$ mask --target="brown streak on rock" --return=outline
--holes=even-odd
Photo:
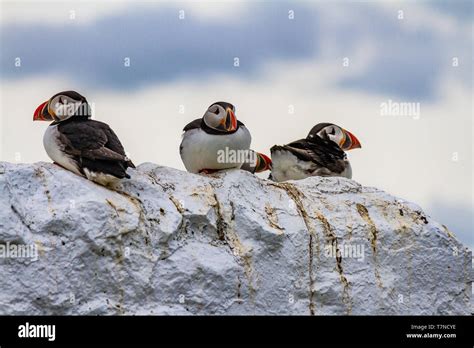
[[[357,203],[356,205],[358,212],[361,217],[369,226],[369,233],[370,231],[369,239],[373,251],[374,265],[375,263],[374,273],[377,283],[380,288],[383,288],[383,284],[381,278],[380,273],[377,266],[377,257],[376,259],[377,251],[376,245],[377,243],[377,230],[374,223],[371,218],[367,209],[364,205]]]
[[[371,244],[374,255],[376,254],[376,253],[377,231],[375,225],[370,217],[367,209],[364,205],[357,203],[356,205],[359,214],[365,222],[369,225],[370,231],[369,240]]]
[[[180,214],[183,214],[185,211],[181,204],[179,200],[177,200],[174,196],[170,195],[169,197],[170,201],[174,204],[177,210]]]
[[[214,203],[213,205],[216,212],[216,226],[218,239],[222,241],[227,245],[228,245],[234,255],[239,258],[243,266],[249,285],[250,300],[253,301],[255,290],[253,283],[254,272],[252,264],[252,256],[249,250],[244,246],[231,226],[233,226],[234,221],[231,218],[231,225],[228,224],[225,218],[224,213],[215,191],[213,194]]]
[[[276,229],[280,232],[278,233],[281,234],[283,233],[283,229],[278,223],[278,216],[277,216],[274,208],[268,203],[266,203],[265,208],[265,210],[269,224],[271,227]]]
[[[315,315],[314,290],[313,263],[313,237],[315,233],[310,223],[310,219],[308,214],[305,209],[301,199],[306,196],[293,185],[289,183],[270,183],[270,185],[280,188],[286,191],[288,195],[295,203],[298,210],[299,214],[303,219],[304,223],[309,234],[309,243],[308,247],[309,259],[308,269],[309,277],[309,307],[310,315]]]
[[[349,316],[352,310],[352,302],[350,296],[350,283],[345,276],[343,272],[342,261],[342,257],[339,251],[337,236],[334,232],[332,227],[324,216],[320,213],[316,211],[316,218],[322,223],[323,229],[324,234],[328,243],[332,246],[336,248],[336,270],[339,275],[340,281],[343,287],[343,292],[342,297],[343,301],[346,305],[347,309],[346,311]]]

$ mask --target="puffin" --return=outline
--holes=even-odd
[[[121,143],[114,131],[105,123],[91,119],[91,108],[85,97],[74,91],[64,91],[54,95],[48,100],[40,104],[34,112],[33,121],[53,121],[46,130],[43,139],[44,148],[49,157],[58,165],[76,174],[102,185],[107,186],[115,183],[124,178],[130,178],[126,168],[136,168],[127,156]]]
[[[184,127],[183,132],[182,141],[180,145],[180,156],[187,171],[193,173],[199,173],[210,174],[221,170],[230,169],[239,169],[245,161],[245,157],[244,153],[250,149],[251,139],[250,133],[243,123],[237,120],[235,113],[235,107],[230,103],[221,101],[211,104],[202,117],[191,122]]]
[[[271,149],[272,167],[270,179],[278,182],[290,180],[298,180],[306,178],[310,176],[338,176],[352,179],[352,169],[345,152],[352,149],[361,148],[359,140],[350,132],[332,123],[319,123],[311,129],[307,137],[282,146],[275,145]]]
[[[271,159],[269,157],[262,153],[257,152],[253,150],[249,150],[249,156],[242,165],[240,169],[249,172],[253,174],[263,172],[271,169],[272,163]]]

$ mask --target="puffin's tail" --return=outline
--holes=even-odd
[[[126,171],[128,167],[136,168],[131,161],[120,161],[98,160],[89,160],[83,157],[82,162],[82,166],[93,172],[102,173],[112,175],[120,179],[126,178],[130,178]]]

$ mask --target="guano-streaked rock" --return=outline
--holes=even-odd
[[[0,257],[0,314],[48,315],[171,314],[226,314],[364,315],[369,314],[469,314],[472,276],[471,254],[446,227],[428,217],[417,205],[402,201],[378,189],[360,186],[357,182],[341,178],[311,178],[297,182],[273,183],[238,169],[205,177],[145,162],[129,174],[133,177],[112,190],[101,187],[51,163],[15,164],[1,162],[0,167],[0,244],[35,246],[38,257]]]

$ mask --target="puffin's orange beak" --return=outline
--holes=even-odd
[[[268,170],[270,170],[272,167],[272,163],[271,159],[267,156],[261,153],[256,153],[257,157],[257,165],[255,169],[255,171],[256,173],[261,172]]]
[[[344,138],[342,144],[340,144],[340,147],[345,151],[354,149],[359,148],[361,148],[361,145],[358,139],[350,132],[344,129],[342,129],[342,130],[344,134]]]
[[[47,105],[49,101],[46,101],[38,106],[34,112],[33,121],[52,121],[54,120],[52,116],[49,113],[47,109]]]
[[[229,132],[235,131],[237,128],[237,120],[235,115],[231,108],[226,109],[227,113],[225,120],[225,129]]]

